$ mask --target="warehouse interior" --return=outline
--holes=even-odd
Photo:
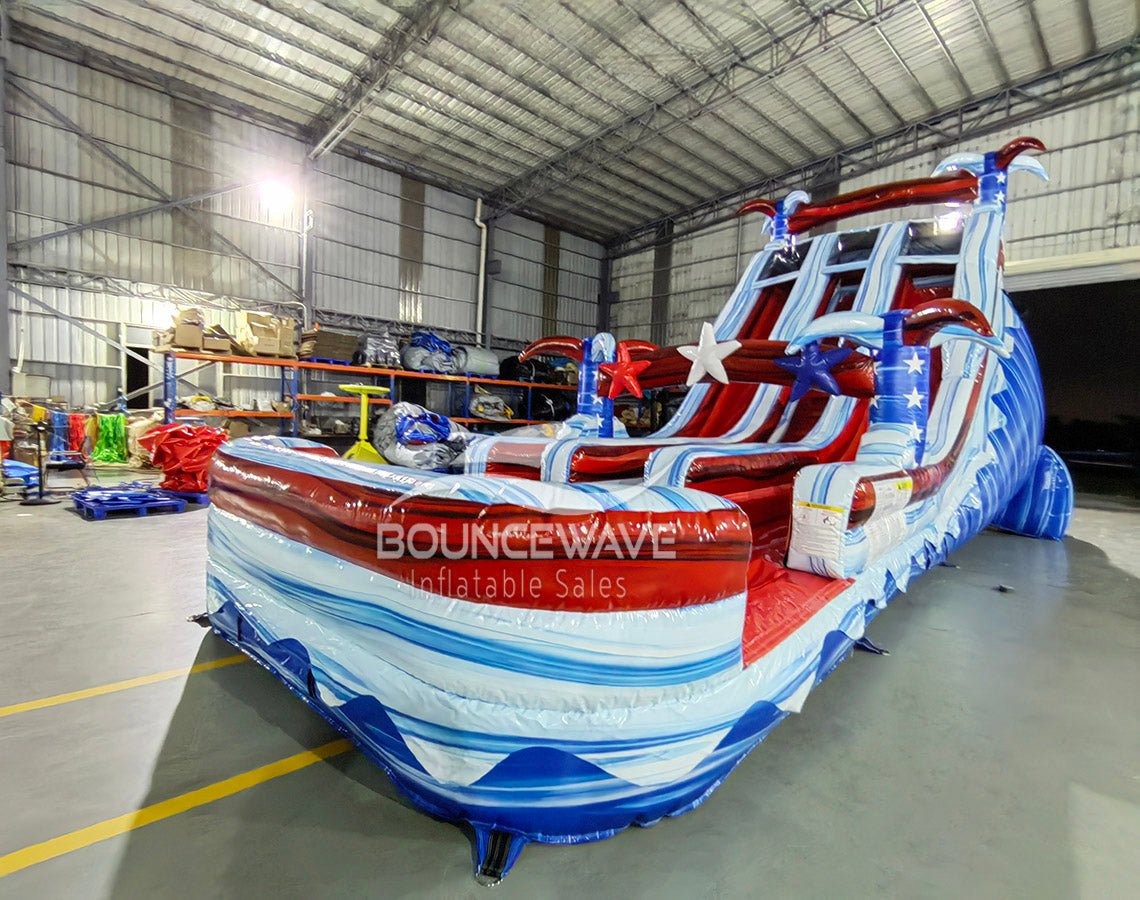
[[[492,867],[506,896],[950,896],[969,886],[984,896],[1123,897],[1138,880],[1140,640],[1140,430],[1135,303],[1140,282],[1140,18],[1125,0],[0,0],[4,257],[0,290],[0,548],[5,674],[0,691],[0,897],[480,896]],[[227,454],[246,436],[402,473],[449,473],[452,498],[483,477],[549,466],[523,457],[588,412],[605,425],[587,438],[680,441],[688,403],[718,375],[674,387],[592,394],[592,377],[670,347],[696,364],[711,332],[795,215],[794,190],[807,210],[884,185],[931,180],[940,162],[997,150],[1027,135],[1048,182],[1011,169],[995,272],[1031,341],[1044,390],[1043,440],[1076,488],[1064,540],[1035,540],[1018,528],[988,529],[934,560],[857,636],[849,658],[709,796],[627,827],[508,842],[510,860],[491,867],[483,837],[512,831],[423,802],[322,705],[309,673],[309,696],[221,626],[206,589],[219,564],[211,547],[243,464]],[[883,222],[925,222],[931,246],[969,226],[969,203],[911,201],[904,214],[870,211],[812,228],[812,242],[864,229],[880,255]],[[866,289],[839,277],[835,296],[820,314],[851,312]],[[768,442],[810,441],[791,404]],[[759,197],[786,202],[768,215],[737,215]],[[590,347],[618,348],[595,370]]]

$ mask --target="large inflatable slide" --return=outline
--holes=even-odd
[[[244,438],[220,448],[212,465],[207,610],[215,630],[264,665],[356,743],[418,807],[435,816],[471,824],[476,836],[476,876],[486,884],[502,879],[528,841],[577,844],[694,809],[862,641],[869,622],[912,580],[986,526],[1058,540],[1072,512],[1072,484],[1061,460],[1042,444],[1043,396],[1032,345],[1003,287],[1003,227],[1009,174],[1045,172],[1026,152],[1045,148],[1023,137],[992,153],[952,155],[929,178],[873,187],[814,204],[800,191],[778,202],[752,201],[740,211],[765,214],[770,241],[751,261],[720,316],[684,346],[661,348],[640,340],[544,338],[523,354],[564,353],[581,360],[578,412],[552,437],[489,437],[469,446],[462,475],[343,460],[319,444],[288,438]],[[645,438],[614,436],[613,398],[676,385],[690,386],[679,410],[663,429]],[[852,216],[930,204],[957,204],[958,215],[844,231],[823,229]]]

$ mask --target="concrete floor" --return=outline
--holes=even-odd
[[[1140,873],[1140,520],[1135,507],[1096,499],[1078,509],[1070,539],[1056,544],[985,532],[953,557],[959,569],[939,568],[921,579],[873,624],[870,634],[891,656],[854,655],[696,812],[596,844],[577,847],[530,846],[497,897],[951,897],[1135,897]],[[462,830],[419,814],[400,801],[378,769],[354,752],[0,879],[0,897],[486,897],[472,880],[470,845]],[[330,728],[259,666],[234,666],[0,719],[0,855],[226,778],[336,738]],[[185,618],[202,610],[204,513],[87,523],[61,506],[33,509],[0,503],[0,706],[232,655],[232,648]]]

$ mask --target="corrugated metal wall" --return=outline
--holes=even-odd
[[[304,145],[288,137],[20,45],[12,45],[8,66],[17,86],[8,91],[10,242],[229,186],[246,185],[192,205],[192,217],[171,208],[13,250],[9,259],[13,284],[113,338],[139,345],[150,328],[166,326],[178,305],[209,304],[263,308],[294,301],[301,290],[301,242]],[[313,309],[467,332],[475,329],[479,232],[474,223],[475,201],[428,185],[420,193],[402,190],[400,175],[334,154],[322,158],[309,177],[307,199],[314,216],[310,242]],[[123,378],[122,360],[114,349],[12,297],[12,359],[23,349],[24,372],[51,376],[54,391],[76,404],[108,401]],[[502,261],[502,272],[490,283],[494,337],[521,342],[541,335],[544,246],[542,225],[510,216],[494,227],[493,255]],[[563,232],[559,235],[557,331],[586,334],[595,325],[601,246]],[[276,393],[275,382],[236,376],[223,387],[237,403]],[[28,96],[43,100],[142,175],[133,174]],[[421,231],[414,258],[401,267],[401,228]],[[282,186],[293,196],[275,203],[265,181]],[[422,205],[410,217],[407,203]],[[217,313],[224,326],[233,319]]]
[[[1033,122],[999,131],[984,139],[953,145],[935,154],[925,154],[862,177],[842,182],[842,192],[882,182],[929,175],[939,160],[959,150],[991,149],[1022,133],[1039,137],[1050,150],[1040,157],[1051,177],[1048,185],[1029,175],[1012,174],[1005,243],[1007,263],[1140,246],[1140,94],[1134,91],[1047,116]],[[933,217],[934,207],[917,207],[914,216]],[[870,218],[851,219],[854,225],[871,224]]]
[[[763,241],[760,218],[753,218],[720,223],[702,231],[673,240],[672,267],[668,281],[669,313],[665,323],[665,340],[670,346],[696,339],[702,322],[715,320],[737,280],[739,272]],[[632,338],[648,339],[654,325],[652,309],[655,252],[650,249],[614,261],[613,288],[618,292],[618,300],[611,308],[611,320],[615,334],[619,339]]]
[[[1020,134],[1039,136],[1051,150],[1041,158],[1052,179],[1047,185],[1026,174],[1014,174],[1006,231],[1007,281],[1013,282],[1010,273],[1038,268],[1041,260],[1062,263],[1062,271],[1053,276],[1062,284],[1115,276],[1107,269],[1065,269],[1065,259],[1082,253],[1089,257],[1072,261],[1087,266],[1101,256],[1119,258],[1124,251],[1140,249],[1140,94],[1132,92],[1073,108],[932,154],[925,154],[841,184],[842,192],[874,184],[929,175],[939,159],[959,150],[991,149]],[[752,216],[742,224],[727,221],[674,241],[667,332],[670,344],[696,339],[701,321],[713,321],[730,294],[741,266],[762,243],[761,216]],[[611,311],[616,336],[648,338],[652,328],[653,250],[646,250],[614,261],[614,287],[620,298]],[[916,207],[906,214],[916,219],[935,215],[934,207]],[[852,219],[843,227],[861,227],[881,220],[872,216]],[[1140,266],[1140,253],[1124,253],[1133,266]]]
[[[489,285],[491,304],[490,330],[497,337],[507,340],[528,342],[543,335],[543,301],[545,278],[544,225],[510,214],[496,222],[493,233],[491,259],[501,262],[501,271],[493,276]],[[599,245],[562,231],[558,238],[557,329],[559,333],[582,337],[592,334],[596,328],[600,262],[603,250]]]

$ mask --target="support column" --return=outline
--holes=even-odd
[[[423,273],[424,223],[425,184],[406,176],[401,176],[399,248],[399,320],[418,325],[423,321],[422,279]]]
[[[666,221],[659,227],[654,252],[652,287],[650,340],[659,346],[669,345],[668,334],[670,307],[671,274],[673,257],[673,235],[674,227],[672,221]]]
[[[496,220],[488,220],[487,225],[487,262],[484,277],[483,308],[483,334],[482,341],[485,348],[490,349],[492,345],[492,336],[495,332],[492,318],[494,309],[493,298],[494,276],[500,273],[502,266],[501,261],[494,257],[497,229]]]
[[[552,335],[558,333],[558,288],[560,268],[560,231],[548,225],[544,227],[544,247],[542,303],[542,327],[540,335]]]
[[[314,242],[313,228],[314,224],[313,195],[313,186],[316,175],[311,161],[306,159],[301,170],[301,191],[302,203],[299,242],[299,266],[298,289],[303,304],[306,310],[304,325],[307,327],[313,320],[314,300],[313,294],[314,276]]]
[[[7,70],[8,28],[7,7],[5,3],[0,9],[0,118],[0,189],[0,394],[8,394],[11,390],[11,369],[12,353],[10,329],[10,296],[8,280],[8,260],[7,249],[9,241],[8,226],[7,163],[7,149],[9,145],[7,106]]]
[[[599,264],[599,286],[597,302],[597,329],[598,333],[611,331],[612,306],[616,299],[616,295],[612,288],[612,275],[613,261],[607,249]]]

